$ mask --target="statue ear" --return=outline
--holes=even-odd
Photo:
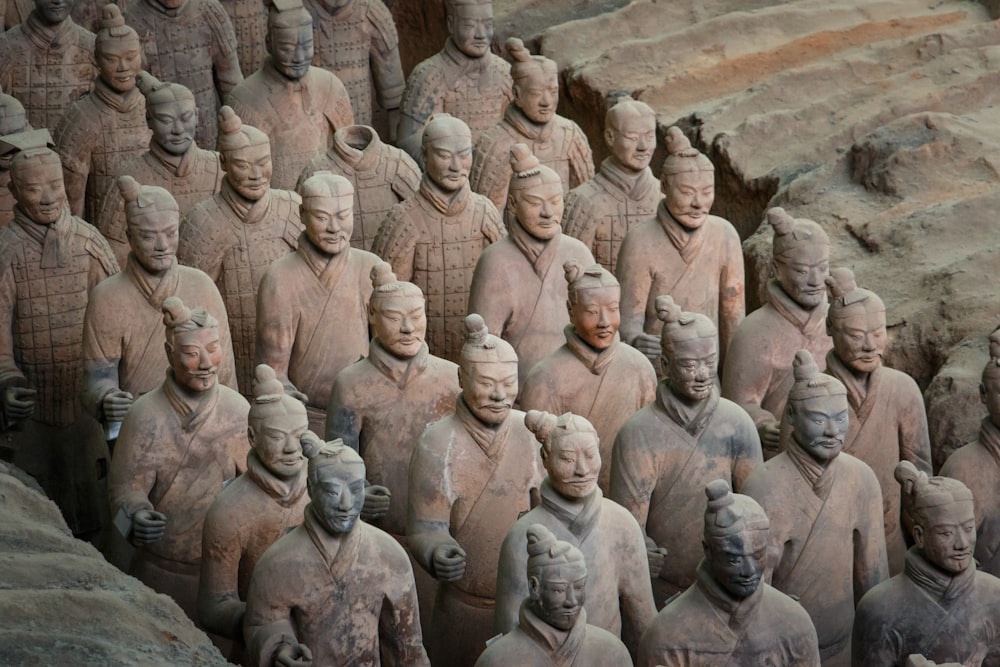
[[[252,449],[254,446],[254,440],[255,436],[253,426],[248,425],[247,431],[247,435],[249,443]]]
[[[711,562],[712,558],[712,554],[710,546],[708,542],[703,539],[702,542],[704,556],[707,562]]]
[[[612,147],[615,141],[615,130],[610,126],[608,126],[605,131],[604,136],[605,141],[607,146],[610,148]]]
[[[531,599],[537,599],[540,594],[540,581],[538,577],[533,575],[529,577],[528,582],[529,592]]]
[[[979,393],[982,404],[986,404],[987,400],[987,392],[985,384],[980,383],[979,388]]]
[[[915,546],[923,550],[924,544],[924,530],[923,526],[915,523],[911,529],[911,534],[913,538]]]

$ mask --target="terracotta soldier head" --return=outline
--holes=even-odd
[[[548,474],[548,480],[554,490],[562,496],[573,499],[585,498],[591,495],[597,487],[601,463],[598,434],[591,423],[583,417],[570,413],[559,416],[543,411],[531,410],[525,414],[525,424],[541,444],[541,457]]]
[[[364,500],[365,477],[366,473],[365,465],[360,455],[338,439],[325,444],[316,451],[307,451],[308,463],[307,487],[311,502],[312,512],[320,524],[329,534],[334,535],[350,532],[355,526],[360,516]]]
[[[230,106],[223,106],[219,112],[219,125],[218,148],[222,168],[226,174],[225,179],[240,196],[249,201],[257,201],[269,191],[272,172],[271,148],[268,136],[256,128],[244,124]]]
[[[871,291],[858,287],[852,270],[847,268],[833,269],[825,281],[828,288],[829,302],[827,321],[827,333],[832,337],[834,354],[857,375],[870,373],[879,367],[885,350],[887,336],[885,307],[881,299]]]
[[[155,186],[143,186],[130,176],[126,175],[119,177],[117,184],[125,205],[125,211],[127,224],[126,235],[132,250],[132,255],[147,272],[158,275],[172,266],[176,256],[180,218],[179,208],[174,198],[166,189]]]
[[[706,316],[699,313],[683,312],[669,295],[660,295],[655,302],[657,317],[663,324],[661,335],[661,365],[665,380],[674,394],[682,400],[692,403],[707,399],[716,385],[719,353],[717,326]]]
[[[667,130],[666,139],[667,158],[664,163],[661,174],[661,189],[665,196],[664,204],[675,220],[686,228],[691,230],[700,228],[707,219],[715,197],[715,187],[714,166],[710,160],[698,150],[692,147],[690,141],[678,127],[672,126]]]
[[[73,8],[76,4],[77,0],[35,0],[34,5],[34,11],[37,17],[45,24],[51,26],[58,25],[69,18]]]
[[[368,312],[369,322],[375,335],[384,349],[396,358],[407,359],[414,357],[424,345],[427,324],[425,312],[425,300],[421,289],[412,283],[398,280],[391,267],[387,262],[379,262],[371,271],[373,290],[369,303]]]
[[[794,383],[789,393],[785,418],[790,426],[792,441],[823,466],[840,455],[849,426],[847,391],[843,384],[837,379],[820,371],[811,354],[806,350],[801,350],[796,353],[793,363]]]
[[[30,129],[27,119],[26,111],[23,106],[15,97],[0,92],[0,137],[25,131]]]
[[[511,75],[513,79],[513,102],[531,122],[541,125],[549,122],[555,117],[559,99],[558,67],[554,61],[543,56],[535,56],[530,53],[520,38],[512,37],[507,39],[505,45],[512,60]]]
[[[302,200],[299,213],[307,235],[315,248],[326,255],[335,256],[349,248],[354,226],[354,187],[345,177],[326,171],[320,171],[309,177],[298,189]]]
[[[463,54],[470,58],[482,58],[489,52],[494,35],[493,6],[492,0],[446,0],[447,30],[452,41]]]
[[[548,624],[562,631],[568,631],[573,627],[584,607],[586,582],[588,574],[584,557],[580,550],[568,542],[560,541],[542,524],[533,524],[527,531],[529,606],[536,615]]]
[[[162,307],[166,329],[165,349],[174,381],[185,390],[192,393],[207,391],[216,386],[219,365],[222,361],[223,349],[219,339],[218,321],[201,306],[189,310],[177,296],[171,296],[164,300]]]
[[[780,207],[768,209],[767,218],[774,230],[772,269],[775,279],[784,292],[795,302],[805,309],[812,310],[823,303],[826,295],[825,280],[829,272],[830,241],[825,231],[813,220],[793,218]]]
[[[613,162],[620,168],[632,174],[637,174],[648,168],[656,146],[656,116],[652,108],[645,103],[629,98],[623,98],[606,112],[604,137]],[[714,187],[714,168],[712,181]],[[697,175],[703,172],[695,171]]]
[[[268,12],[268,29],[266,39],[266,48],[271,57],[271,63],[276,71],[291,81],[298,81],[307,74],[314,55],[313,21],[311,16],[300,0],[276,0],[270,4]]]
[[[486,323],[479,314],[470,314],[465,318],[466,340],[460,354],[458,377],[463,399],[473,415],[487,426],[499,426],[508,418],[518,391],[518,359],[512,346],[506,341],[489,333]]]
[[[57,221],[67,205],[67,195],[65,189],[61,162],[57,153],[51,149],[52,140],[47,128],[4,137],[5,151],[18,150],[9,163],[11,179],[8,186],[20,210],[31,220],[39,224],[51,224]]]
[[[152,132],[152,141],[169,155],[176,156],[184,155],[194,143],[198,122],[198,113],[194,96],[188,88],[176,83],[162,82],[147,72],[139,72],[137,79],[137,84],[146,101],[146,117],[148,126]]]
[[[563,189],[561,177],[553,170],[546,165],[542,165],[526,144],[517,143],[510,148],[510,163],[512,170],[509,188],[507,209],[527,233],[539,240],[549,240],[562,233],[561,222],[564,209]]]
[[[618,280],[598,263],[583,268],[576,260],[572,259],[563,264],[565,278],[568,284],[568,295],[567,306],[571,325],[578,336],[595,350],[604,350],[611,346],[614,341],[621,322],[619,307],[621,289]]]
[[[946,477],[930,477],[919,471],[908,461],[903,461],[896,465],[894,475],[901,486],[904,499],[903,507],[909,507],[909,513],[913,521],[912,534],[916,547],[927,561],[953,576],[975,567],[973,555],[976,543],[976,520],[974,512],[974,500],[971,491],[960,481]]]
[[[274,370],[266,364],[259,364],[255,370],[253,397],[248,415],[248,439],[259,460],[272,474],[281,479],[291,479],[299,474],[306,460],[304,456],[300,438],[308,429],[308,417],[304,404],[286,393]]]
[[[422,137],[422,155],[427,177],[442,190],[448,193],[455,193],[467,185],[472,163],[472,136],[468,126],[460,119],[445,113],[433,115],[424,129]]]
[[[708,484],[705,489],[708,501],[705,513],[703,544],[705,557],[715,582],[736,599],[747,598],[757,590],[766,566],[766,556],[769,534],[769,520],[761,506],[752,497],[733,493],[727,481],[719,479]]]
[[[102,8],[101,29],[96,33],[95,50],[95,58],[101,80],[117,93],[127,93],[136,87],[136,78],[142,67],[142,47],[138,35],[135,30],[126,25],[119,6],[113,3],[109,3]]]
[[[987,410],[989,418],[993,425],[1000,428],[1000,355],[993,352],[1000,353],[996,348],[1000,347],[1000,327],[990,335],[990,348],[991,358],[984,368],[981,378],[980,391],[980,397]]]

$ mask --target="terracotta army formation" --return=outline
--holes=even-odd
[[[256,293],[261,280],[272,261],[295,251],[302,228],[299,209],[301,200],[296,193],[271,188],[272,163],[269,139],[263,132],[242,122],[229,107],[224,106],[219,113],[219,154],[225,175],[220,192],[196,205],[181,224],[177,256],[181,263],[201,269],[218,284],[228,311],[236,364],[238,385],[245,394],[250,394],[255,355],[256,321]]]
[[[662,325],[656,317],[655,299],[662,294],[669,294],[690,311],[705,314],[715,323],[719,331],[720,367],[724,368],[727,348],[745,313],[744,294],[744,266],[740,239],[734,227],[727,220],[708,214],[714,201],[714,167],[707,157],[692,147],[686,136],[677,127],[670,127],[667,134],[667,157],[662,170],[661,183],[664,196],[654,216],[635,225],[624,238],[618,259],[617,273],[622,283],[622,337],[654,360],[659,355],[658,342]]]
[[[303,437],[303,444],[310,445],[307,481],[310,504],[306,507],[304,522],[271,546],[256,565],[247,598],[244,628],[251,666],[356,664],[425,667],[429,664],[422,640],[416,594],[410,563],[405,550],[387,534],[358,520],[364,499],[365,465],[357,453],[339,441],[324,444],[310,432]]]
[[[251,576],[258,562],[268,547],[303,521],[305,507],[310,500],[306,492],[307,467],[300,440],[309,427],[305,407],[300,401],[286,394],[273,369],[261,364],[255,370],[254,397],[249,409],[247,432],[251,448],[247,456],[246,471],[219,493],[209,508],[204,522],[198,597],[198,617],[205,629],[234,641],[234,653],[230,659],[243,657],[243,621]]]
[[[656,145],[656,116],[654,110],[643,102],[625,98],[618,102],[606,112],[604,139],[610,155],[601,164],[594,178],[566,193],[565,233],[582,241],[594,255],[598,263],[614,274],[621,245],[628,231],[638,223],[655,217],[662,196],[659,184],[649,167]]]
[[[0,142],[7,135],[16,134],[33,129],[28,122],[25,109],[17,99],[9,95],[0,93]],[[6,226],[13,220],[14,198],[9,188],[10,178],[10,161],[13,154],[5,153],[0,155],[0,227]]]
[[[834,346],[825,328],[828,303],[824,280],[829,274],[830,241],[823,228],[809,219],[794,219],[778,206],[767,211],[767,219],[774,230],[772,261],[773,278],[767,283],[767,302],[742,322],[731,340],[728,353],[732,361],[723,369],[722,394],[745,408],[757,424],[766,460],[779,452],[780,422],[783,418],[788,393],[793,383],[792,362],[797,351],[803,349],[809,351],[821,370],[825,369],[826,355]]]
[[[488,199],[471,191],[467,182],[472,160],[472,142],[470,130],[464,122],[447,114],[437,114],[423,131],[422,150],[425,169],[417,193],[390,210],[372,245],[372,251],[390,263],[398,279],[415,283],[427,299],[427,340],[431,353],[457,362],[465,337],[464,319],[468,309],[468,298],[474,269],[483,249],[506,234],[498,212]]]
[[[495,632],[508,633],[517,628],[522,601],[529,593],[530,586],[525,567],[529,559],[526,551],[532,529],[539,524],[581,551],[589,571],[601,575],[587,579],[586,602],[580,602],[587,611],[589,623],[620,637],[635,651],[642,633],[656,615],[650,583],[643,531],[626,509],[604,497],[597,484],[602,459],[598,434],[586,419],[572,413],[557,415],[533,410],[526,414],[525,423],[542,445],[541,457],[548,474],[541,486],[541,503],[519,519],[509,531],[502,545],[498,566]]]
[[[179,84],[160,81],[147,72],[137,74],[137,85],[145,100],[147,124],[152,134],[146,151],[135,157],[120,161],[113,174],[131,176],[144,185],[159,186],[169,191],[177,203],[181,217],[185,216],[196,204],[220,191],[223,173],[217,152],[199,148],[195,142],[198,114],[194,96],[187,88]],[[95,224],[112,246],[120,263],[124,264],[130,248],[126,233],[126,219],[123,202],[115,182],[111,184],[98,203]]]
[[[130,176],[121,176],[118,182],[128,222],[127,237],[132,248],[123,271],[103,281],[93,288],[84,318],[82,403],[104,426],[108,440],[114,440],[125,416],[135,399],[160,386],[168,360],[166,356],[162,305],[169,296],[176,296],[188,303],[201,303],[219,321],[218,334],[223,356],[218,371],[218,381],[231,388],[237,388],[227,313],[218,289],[209,277],[199,270],[178,264],[176,257],[179,222],[178,206],[170,193],[160,187],[142,186]]]
[[[525,528],[525,538],[518,546],[527,553],[518,558],[519,571],[517,576],[525,581],[516,624],[509,633],[491,645],[475,663],[476,667],[519,665],[527,667],[546,667],[550,665],[565,665],[603,667],[631,667],[632,659],[620,639],[600,626],[588,623],[591,619],[587,612],[589,572],[599,573],[604,578],[605,572],[588,563],[584,553],[570,542],[559,540],[545,525],[535,524]],[[597,606],[592,603],[588,607],[593,610]]]
[[[266,43],[267,33],[267,4],[262,0],[219,0],[228,15],[235,34],[238,60],[242,76],[246,79],[263,65],[267,55]]]
[[[318,172],[304,182],[299,191],[302,200],[300,215],[305,231],[299,236],[297,251],[274,261],[262,277],[257,294],[256,359],[273,367],[288,391],[306,402],[311,431],[325,432],[330,389],[338,373],[367,352],[369,346],[368,309],[372,286],[372,269],[381,261],[373,254],[350,246],[354,215],[354,191],[348,179],[326,172]]]
[[[809,614],[817,631],[820,655],[824,666],[850,665],[851,631],[855,606],[862,596],[888,576],[881,493],[877,478],[867,464],[842,451],[849,424],[849,406],[846,388],[835,378],[822,373],[807,350],[796,352],[793,366],[794,384],[790,390],[785,416],[789,426],[789,442],[782,453],[755,469],[744,485],[743,492],[758,501],[770,519],[769,563],[765,577],[775,588],[798,599]]]
[[[513,97],[510,64],[491,52],[494,30],[492,0],[445,0],[448,37],[442,50],[416,66],[409,75],[402,100],[396,143],[419,162],[422,156],[422,138],[425,126],[435,114],[447,113],[460,119],[469,126],[474,140],[501,121],[508,103]]]
[[[245,471],[248,448],[246,430],[249,405],[241,395],[217,382],[217,372],[224,360],[218,320],[200,306],[190,309],[178,298],[171,295],[163,303],[168,374],[159,387],[137,399],[125,415],[111,467],[110,488],[115,525],[136,547],[129,573],[158,592],[171,596],[192,620],[196,621],[203,525],[208,510],[225,483]]]
[[[0,90],[15,97],[25,106],[29,123],[35,128],[55,128],[74,101],[91,91],[98,73],[94,60],[95,35],[74,22],[69,14],[78,0],[34,0],[33,8],[21,24],[0,35]],[[22,2],[26,6],[31,6],[31,2]]]
[[[903,665],[911,654],[919,654],[929,660],[975,666],[1000,664],[1000,579],[977,569],[974,554],[977,545],[976,516],[972,492],[959,481],[945,477],[929,477],[907,461],[901,461],[896,468],[896,475],[912,516],[914,545],[907,552],[904,572],[870,590],[859,603],[853,629],[853,666],[860,667],[871,665]]]
[[[78,399],[82,373],[81,346],[89,291],[95,284],[120,270],[110,249],[97,230],[69,213],[59,156],[47,146],[52,142],[47,129],[8,135],[0,140],[0,155],[16,151],[10,162],[10,190],[15,200],[13,222],[0,230],[0,329],[6,333],[0,338],[0,387],[3,391],[2,429],[5,433],[0,456],[35,477],[48,496],[58,505],[74,535],[93,539],[107,522],[106,485],[99,477],[99,467],[106,466],[107,448],[99,424],[81,409]]]
[[[440,583],[427,645],[435,667],[466,666],[474,663],[493,634],[493,606],[497,591],[496,570],[503,538],[519,516],[536,500],[543,473],[535,439],[524,424],[523,413],[511,409],[518,389],[517,357],[509,343],[489,333],[482,318],[473,314],[466,318],[468,337],[461,354],[459,379],[462,391],[454,413],[428,426],[420,438],[410,463],[407,532],[408,545],[415,560]]]
[[[924,473],[931,473],[931,449],[922,393],[914,380],[905,373],[883,366],[882,360],[887,340],[885,307],[881,299],[871,291],[858,287],[851,269],[839,268],[833,270],[827,279],[829,302],[827,329],[833,341],[833,349],[827,354],[826,372],[841,381],[847,390],[849,429],[844,439],[843,451],[868,464],[876,474],[882,491],[887,552],[891,576],[901,572],[907,548],[903,533],[908,533],[908,522],[902,519],[899,487],[892,474],[899,460],[907,460]]]
[[[109,187],[113,187],[116,168],[120,162],[141,154],[148,144],[150,132],[146,124],[144,98],[136,87],[136,78],[141,66],[141,50],[138,34],[125,23],[117,4],[109,3],[103,10],[101,28],[96,37],[94,56],[98,65],[99,74],[95,80],[93,92],[72,104],[52,134],[64,167],[65,185],[73,215],[83,216],[91,223],[96,221],[100,199]]]
[[[313,21],[300,0],[277,0],[270,4],[268,18],[268,57],[260,68],[235,88],[227,98],[227,102],[243,120],[270,136],[274,163],[273,182],[276,188],[291,189],[310,160],[330,147],[336,129],[354,124],[354,115],[348,93],[341,81],[329,71],[310,65],[314,52]]]
[[[683,312],[668,295],[657,298],[657,315],[663,323],[661,338],[663,378],[656,390],[656,400],[630,417],[620,428],[614,445],[610,497],[630,511],[645,531],[656,606],[661,609],[669,598],[694,584],[698,565],[703,553],[690,535],[697,534],[704,512],[700,497],[707,483],[721,477],[738,490],[762,459],[760,444],[751,420],[737,405],[719,396],[717,387],[718,335],[716,326],[704,314]]]
[[[201,110],[201,119],[197,126],[196,139],[199,146],[209,148],[216,145],[218,131],[215,114],[223,100],[243,78],[237,56],[237,43],[233,27],[219,0],[126,0],[124,11],[128,24],[136,30],[142,42],[144,68],[160,80],[178,83],[188,88],[195,97],[197,108]]]
[[[355,225],[351,240],[351,246],[370,251],[377,233],[389,210],[396,204],[414,195],[419,187],[422,172],[412,158],[400,149],[382,142],[372,126],[352,125],[337,130],[334,134],[332,147],[323,154],[313,158],[300,175],[297,188],[310,176],[319,171],[328,171],[347,178],[354,188]]]
[[[532,56],[519,38],[507,39],[506,47],[514,62],[511,69],[513,81],[513,99],[508,106],[500,123],[484,132],[475,143],[474,167],[469,179],[473,190],[486,196],[502,211],[508,203],[508,189],[513,169],[508,158],[513,145],[524,143],[540,162],[558,173],[565,193],[593,178],[595,173],[592,154],[587,138],[576,123],[556,113],[559,94],[558,69],[555,62],[542,56]]]
[[[705,489],[708,501],[704,516],[702,547],[704,555],[698,566],[695,583],[663,609],[643,636],[637,663],[639,667],[680,667],[697,664],[728,665],[771,665],[789,667],[820,667],[816,630],[806,611],[794,600],[763,581],[768,549],[769,521],[761,506],[750,497],[732,493],[726,480],[709,482]]]
[[[601,491],[609,492],[613,445],[620,427],[633,414],[653,401],[655,397],[657,380],[652,366],[641,352],[622,343],[618,334],[620,287],[614,276],[597,263],[586,267],[570,259],[563,266],[568,288],[567,308],[570,322],[564,329],[566,343],[534,365],[523,384],[518,403],[525,410],[543,410],[559,414],[571,412],[590,420],[599,435],[602,464],[598,481]]]
[[[593,257],[581,242],[562,233],[563,186],[557,173],[539,162],[525,144],[515,144],[510,148],[509,160],[512,170],[507,221],[509,235],[483,251],[474,271],[469,298],[469,311],[481,314],[490,329],[512,344],[518,356],[520,378],[525,379],[536,363],[560,347],[565,338],[564,329],[570,323],[563,307],[567,300],[567,286],[559,269],[570,260],[586,266],[594,263]]]

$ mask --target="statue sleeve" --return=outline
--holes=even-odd
[[[398,149],[393,153],[397,159],[395,177],[390,185],[399,202],[415,195],[419,187],[421,176],[421,171],[414,159],[404,151]],[[384,149],[393,148],[385,145]]]
[[[916,382],[908,375],[898,374],[898,381],[903,385],[899,394],[901,419],[899,419],[898,428],[899,451],[900,459],[909,461],[919,470],[929,475],[932,475],[932,459],[927,418],[922,395]]]
[[[754,341],[750,331],[745,327],[741,327],[733,334],[727,353],[727,359],[722,376],[722,395],[736,403],[750,415],[757,427],[767,421],[775,421],[779,418],[760,406],[770,383],[772,371],[769,348],[763,352],[754,349]]]
[[[507,331],[514,309],[509,299],[514,287],[506,267],[500,266],[500,262],[490,261],[492,253],[484,251],[475,267],[470,287],[468,306],[468,314],[476,313],[482,316],[490,332],[505,339],[510,339]]]
[[[224,232],[216,222],[205,205],[207,201],[196,205],[184,219],[180,226],[177,256],[179,263],[199,269],[205,273],[217,284],[221,276],[225,251]]]
[[[236,85],[244,79],[239,65],[237,51],[237,42],[234,29],[230,19],[220,3],[213,1],[205,3],[205,19],[213,35],[212,55],[215,83],[220,99],[224,99]]]
[[[412,71],[404,89],[401,101],[401,117],[411,120],[416,136],[416,147],[419,151],[422,130],[425,123],[435,112],[440,110],[440,103],[443,96],[443,77],[439,67],[435,67],[432,60],[425,60],[417,65]],[[408,151],[412,155],[413,151]]]
[[[246,605],[239,597],[238,585],[239,568],[242,552],[242,546],[239,532],[240,522],[229,516],[223,503],[218,501],[226,496],[221,496],[211,506],[204,522],[202,548],[201,568],[197,601],[199,618],[208,631],[230,638],[241,638],[243,617]]]
[[[333,128],[330,133],[330,142],[331,144],[334,130],[355,124],[355,118],[349,95],[343,83],[339,78],[325,70],[319,70],[327,75],[327,89],[324,114],[328,122]],[[330,147],[328,146],[318,147],[322,151]]]
[[[562,222],[564,233],[579,240],[593,252],[597,226],[599,219],[594,215],[593,206],[589,198],[583,195],[579,188],[575,188],[567,193],[565,197],[565,208]]]
[[[389,592],[382,607],[379,619],[379,640],[381,651],[381,664],[387,667],[429,667],[429,663],[423,644],[419,615],[419,603],[417,598],[416,587],[410,562],[404,550],[396,542],[387,542],[387,546],[392,552],[383,556],[382,562],[390,565],[389,571],[385,573],[385,583]]]
[[[863,462],[857,461],[857,467],[860,487],[857,500],[858,524],[853,532],[854,536],[854,600],[856,605],[870,589],[888,578],[887,550],[885,540],[883,504],[879,483],[873,471]]]
[[[630,418],[619,431],[612,452],[612,464],[609,497],[630,512],[644,532],[648,516],[651,496],[657,480],[658,469],[648,452],[649,448],[641,431],[641,425],[634,424]]]
[[[508,633],[518,626],[520,606],[525,597],[529,594],[526,576],[527,563],[526,540],[526,527],[517,521],[508,532],[502,544],[498,564],[496,599],[494,614],[494,633]]]
[[[27,384],[25,376],[16,364],[14,356],[13,324],[17,302],[16,286],[13,273],[14,269],[13,265],[16,260],[10,247],[12,243],[16,243],[11,234],[0,232],[0,277],[0,388],[6,389],[11,386],[23,386]]]
[[[735,432],[731,440],[733,446],[732,489],[739,493],[744,483],[754,468],[763,463],[762,446],[758,432],[752,420],[742,409],[736,409],[732,410],[734,417],[733,423]]]
[[[256,349],[256,363],[270,365],[286,390],[298,390],[288,377],[289,366],[292,349],[296,342],[297,322],[298,318],[295,309],[297,302],[293,293],[297,287],[294,280],[287,280],[278,269],[279,265],[272,264],[262,278],[258,289],[256,307],[257,316]]]
[[[418,222],[409,212],[409,208],[404,201],[393,207],[386,216],[379,228],[374,240],[371,251],[380,257],[391,265],[395,274],[400,281],[411,281],[414,273],[414,254],[419,232],[417,228]]]
[[[653,277],[644,253],[643,240],[640,236],[644,226],[636,226],[626,234],[621,246],[617,262],[616,273],[621,285],[620,318],[621,316],[620,332],[622,340],[633,345],[636,339],[644,330],[646,308],[653,282]]]
[[[88,102],[87,98],[82,98],[72,105],[53,132],[53,140],[63,166],[65,189],[72,214],[76,216],[83,216],[86,187],[91,166],[91,156],[95,139],[100,137],[100,133],[89,126],[81,110],[82,105]]]
[[[120,431],[110,469],[109,482],[112,517],[121,508],[130,519],[137,511],[144,509],[155,509],[149,497],[156,481],[156,467],[149,465],[150,454],[147,450],[156,446],[151,440],[162,437],[170,437],[168,430],[157,429],[142,413],[138,413],[134,406],[126,414]]]
[[[446,459],[449,443],[440,441],[440,437],[454,435],[443,432],[448,428],[444,423],[438,423],[438,428],[425,430],[421,436],[411,459],[409,470],[409,491],[407,525],[407,537],[410,550],[414,558],[431,576],[435,576],[432,558],[435,549],[443,545],[460,546],[450,533],[450,518],[453,501],[448,492],[448,476],[451,471]]]
[[[88,224],[77,221],[77,223],[82,225],[83,234],[86,238],[84,248],[93,260],[90,267],[89,286],[91,288],[112,275],[117,274],[120,270],[117,260],[109,244],[96,229]]]
[[[325,441],[331,441],[337,438],[341,438],[345,444],[360,453],[360,435],[364,418],[354,408],[350,389],[346,384],[346,377],[345,372],[349,366],[338,374],[332,386],[328,402]]]
[[[253,667],[271,667],[274,663],[274,656],[283,645],[299,645],[292,616],[293,600],[287,598],[295,595],[297,586],[301,584],[301,577],[283,570],[280,563],[274,564],[273,553],[266,552],[255,568],[247,594],[246,609],[243,621],[243,635],[247,650],[246,656]]]
[[[482,228],[484,234],[491,244],[507,236],[507,231],[500,212],[488,199],[484,198],[480,201],[484,209],[483,224]]]
[[[509,142],[500,140],[506,133],[500,128],[496,127],[483,133],[475,143],[473,154],[473,165],[469,179],[471,190],[487,197],[499,211],[505,209],[511,172],[507,152]]]
[[[622,534],[618,543],[623,546],[623,552],[618,552],[619,592],[619,601],[622,619],[622,639],[632,653],[636,654],[642,634],[652,623],[657,614],[650,581],[645,538],[642,528],[634,521],[622,521],[617,525]]]
[[[224,359],[218,371],[218,380],[221,384],[239,392],[235,366],[235,355],[233,347],[228,315],[223,299],[218,289],[208,276],[201,272],[206,284],[205,290],[206,294],[203,298],[204,306],[219,322],[219,332],[220,340],[223,346],[223,353]]]
[[[586,136],[576,123],[569,121],[572,126],[569,130],[570,150],[569,154],[570,170],[569,188],[575,188],[592,179],[595,174],[594,162],[591,148]]]
[[[86,411],[100,420],[104,418],[102,402],[105,396],[120,388],[119,365],[122,356],[121,339],[105,329],[104,324],[112,320],[102,307],[105,300],[103,291],[95,289],[92,293],[85,313],[82,350],[83,372],[81,395],[81,401]]]
[[[741,244],[735,229],[725,220],[726,254],[721,268],[718,321],[719,325],[720,367],[724,367],[725,360],[729,344],[738,326],[745,316],[745,306],[744,289],[745,281],[744,262]]]
[[[405,84],[400,58],[398,34],[390,12],[381,0],[370,0],[368,12],[369,23],[372,27],[371,52],[371,63],[377,101],[383,109],[399,109]]]

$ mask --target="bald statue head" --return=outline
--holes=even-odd
[[[615,165],[631,174],[637,174],[648,168],[656,147],[656,118],[654,110],[645,103],[628,98],[624,98],[611,107],[606,114],[604,139]]]
[[[299,188],[299,193],[302,199],[300,214],[307,236],[314,247],[322,253],[332,257],[349,249],[354,227],[354,187],[345,177],[326,171],[318,171],[303,182]]]
[[[427,177],[437,186],[446,193],[455,193],[467,186],[472,163],[472,136],[469,127],[460,119],[445,113],[433,115],[423,130],[421,149]]]
[[[446,13],[447,29],[451,40],[461,53],[468,57],[477,59],[485,56],[490,50],[494,34],[493,5],[492,0],[446,0]]]
[[[308,73],[314,54],[313,22],[310,14],[300,0],[275,0],[269,5],[268,15],[266,45],[274,69],[282,76],[291,81],[299,81]]]
[[[10,155],[10,180],[8,187],[18,206],[31,221],[44,225],[53,224],[59,219],[68,204],[64,183],[61,161],[57,153],[51,149],[52,139],[47,128],[18,133],[0,138],[0,154]]]

